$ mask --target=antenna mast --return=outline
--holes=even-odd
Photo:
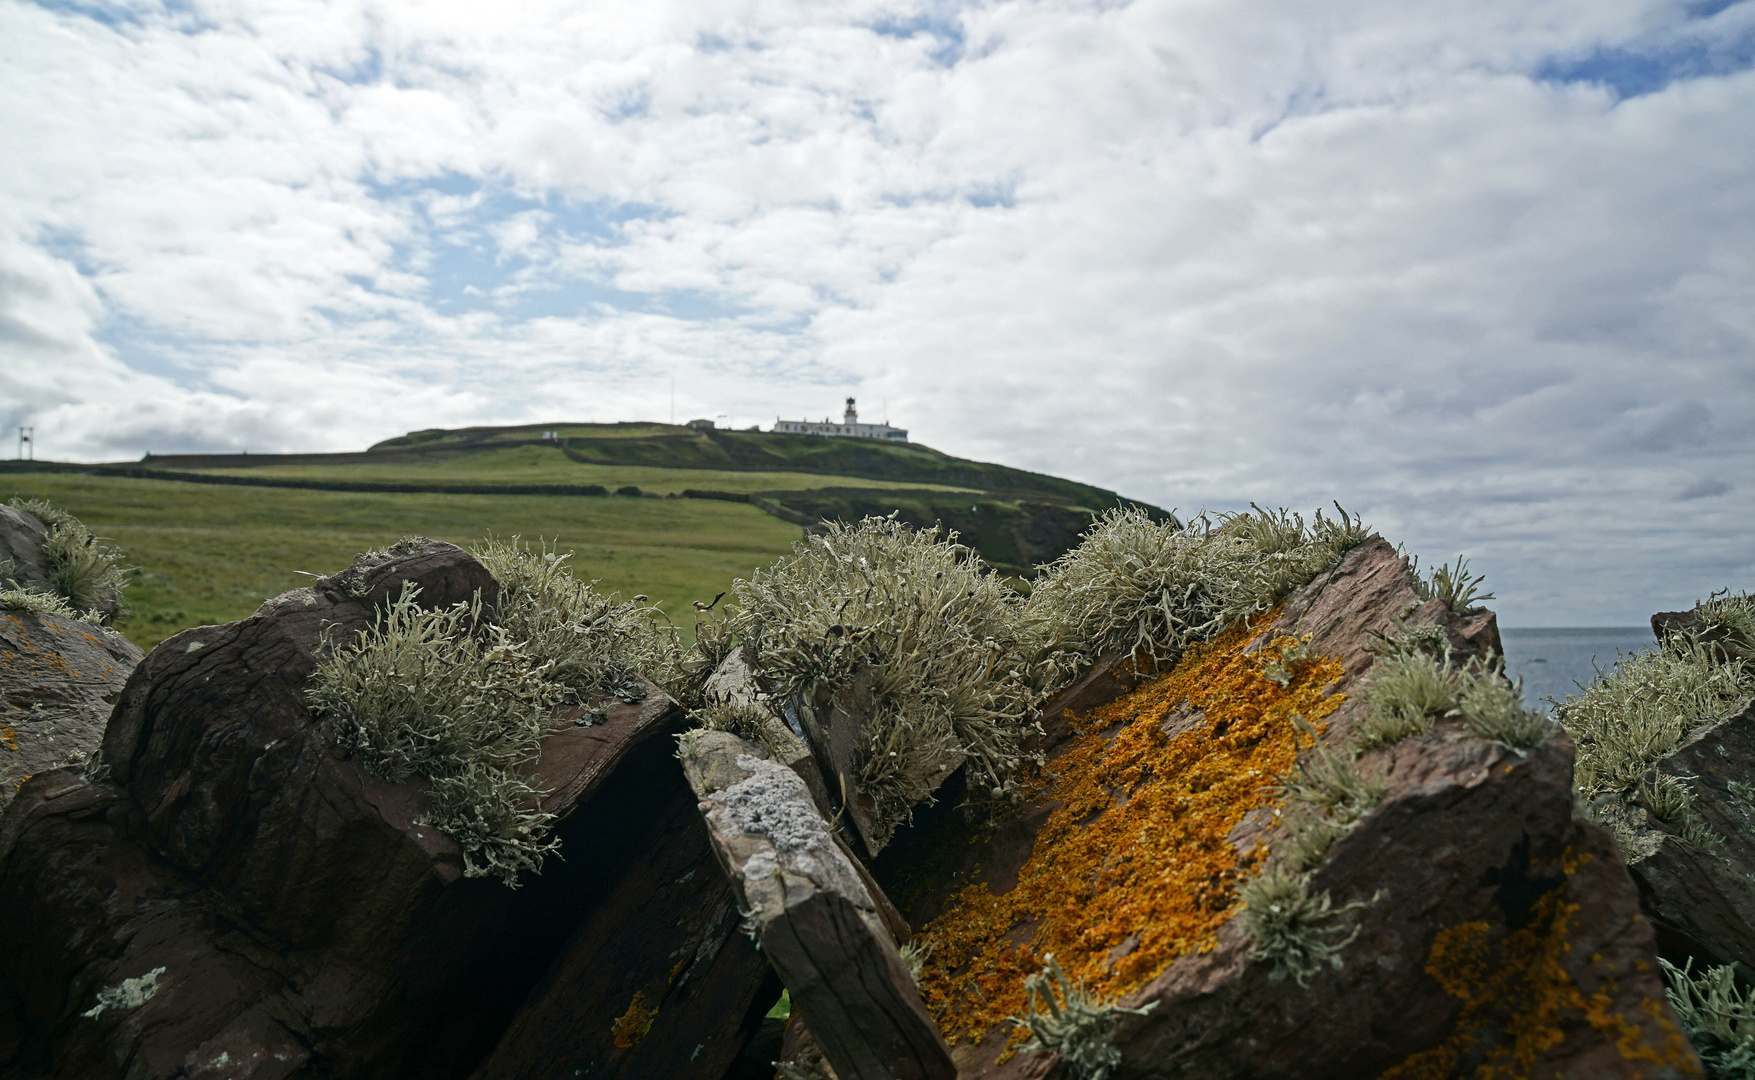
[[[34,426],[19,426],[19,445],[18,456],[19,460],[26,460],[26,447],[29,446],[29,460],[34,460]]]

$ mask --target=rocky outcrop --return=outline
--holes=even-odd
[[[595,1077],[671,1077],[719,1080],[755,1033],[780,989],[758,951],[740,929],[740,913],[733,892],[717,868],[691,794],[673,755],[673,741],[652,738],[587,807],[575,816],[576,828],[562,840],[566,866],[621,867],[620,872],[595,884],[597,899],[564,937],[544,940],[553,958],[473,1077],[477,1080],[541,1080],[578,1073]]]
[[[1262,868],[1290,858],[1292,809],[1274,780],[1340,759],[1368,709],[1360,693],[1389,636],[1422,626],[1440,627],[1457,657],[1498,651],[1491,613],[1452,614],[1440,601],[1421,602],[1397,553],[1373,539],[1257,623],[1186,655],[1174,670],[1147,678],[1110,660],[1076,686],[1044,722],[1049,767],[1034,796],[991,830],[958,828],[948,813],[925,812],[878,863],[879,876],[932,953],[922,985],[965,1078],[1062,1076],[1056,1053],[1021,1050],[1007,1015],[1026,1015],[1022,984],[1050,951],[1089,982],[1087,992],[1134,1011],[1108,1014],[1116,1077],[1410,1077],[1475,1075],[1645,1077],[1699,1075],[1700,1065],[1668,1007],[1636,891],[1606,831],[1573,818],[1570,740],[1556,729],[1537,748],[1513,749],[1475,737],[1459,718],[1439,719],[1432,731],[1363,753],[1357,768],[1382,794],[1284,889],[1260,892]],[[1325,753],[1276,742],[1297,716],[1319,726]],[[1277,917],[1303,936],[1303,965],[1276,961],[1299,950],[1256,929]]]
[[[9,804],[21,784],[31,776],[89,756],[98,747],[112,709],[130,673],[142,658],[142,651],[113,630],[81,620],[23,610],[0,610],[0,812]]]
[[[11,580],[19,587],[52,593],[44,550],[48,537],[47,527],[36,517],[12,506],[0,505],[0,581]]]
[[[559,824],[562,856],[514,891],[494,879],[466,878],[458,844],[424,822],[422,786],[386,783],[334,753],[327,726],[313,721],[302,694],[323,642],[351,636],[412,582],[425,606],[496,596],[497,583],[462,549],[428,541],[407,543],[271,602],[241,622],[186,631],[161,644],[130,677],[102,743],[113,780],[95,784],[64,768],[33,777],[0,823],[0,925],[30,929],[0,954],[0,1076],[461,1077],[518,1049],[519,1009],[537,1004],[591,942],[613,936],[633,985],[669,989],[659,1016],[694,1017],[671,1034],[700,1034],[673,1075],[718,1075],[740,1050],[764,976],[752,953],[739,953],[725,885],[714,877],[703,837],[653,863],[646,848],[660,822],[693,804],[671,752],[684,713],[652,685],[639,702],[596,702],[600,723],[563,726],[544,740],[534,776]],[[594,1029],[574,1042],[545,1031],[547,1060],[586,1065],[599,1045],[661,1029],[623,999],[619,1034]],[[682,896],[701,906],[692,923],[677,918]],[[685,979],[698,1004],[681,1008],[677,985]],[[492,1075],[554,1075],[546,1066]],[[673,896],[663,919],[651,896]]]
[[[122,590],[125,579],[113,565],[120,553],[97,540],[76,520],[58,513],[47,520],[14,506],[0,506],[0,587],[21,589],[68,599],[77,613],[98,619],[107,625],[123,610]],[[91,544],[101,556],[97,563],[74,575],[97,574],[99,579],[74,586],[56,578],[65,568],[57,569],[52,538],[57,537],[79,549]],[[82,593],[78,600],[63,594],[70,587]],[[61,557],[68,557],[67,548],[61,548]],[[106,563],[113,567],[108,570],[101,569]]]
[[[1109,655],[1052,702],[1029,749],[1046,760],[1005,816],[970,818],[959,771],[872,860],[859,859],[839,831],[862,832],[833,712],[791,715],[767,692],[748,653],[735,650],[704,684],[705,711],[730,731],[681,735],[691,719],[653,684],[565,709],[528,770],[556,824],[561,853],[518,887],[468,875],[457,842],[427,823],[424,785],[387,783],[341,755],[303,695],[323,648],[366,627],[411,584],[426,606],[497,597],[498,583],[461,548],[408,541],[227,625],[189,630],[162,643],[127,679],[102,742],[108,780],[60,767],[31,777],[0,821],[0,927],[20,928],[0,951],[0,1077],[545,1078],[558,1076],[723,1078],[760,1070],[763,1016],[784,979],[797,1009],[782,1052],[852,1077],[1070,1077],[1100,1063],[1115,1077],[1691,1076],[1701,1069],[1665,1000],[1640,896],[1606,831],[1574,817],[1571,742],[1557,729],[1516,737],[1450,713],[1397,738],[1361,738],[1375,717],[1365,691],[1388,658],[1419,646],[1465,664],[1499,652],[1494,616],[1419,598],[1402,557],[1374,538],[1275,608],[1154,672]],[[1661,766],[1699,779],[1701,814],[1720,832],[1742,827],[1740,763],[1755,758],[1755,716],[1703,729]],[[1736,955],[1738,909],[1708,925],[1709,904],[1644,883],[1647,903],[1697,956]],[[1023,1047],[1012,1017],[1031,1017],[1034,1045]]]
[[[1654,767],[1655,774],[1684,782],[1694,796],[1685,820],[1665,821],[1638,808],[1642,847],[1628,867],[1639,889],[1642,908],[1656,928],[1661,952],[1679,966],[1693,958],[1696,967],[1737,964],[1746,972],[1755,973],[1755,824],[1755,705],[1749,705],[1727,719],[1707,721]]]

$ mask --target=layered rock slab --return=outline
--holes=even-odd
[[[1137,966],[1153,945],[1150,917],[1096,959],[1096,987],[1121,990],[1120,1004],[1151,1011],[1118,1018],[1119,1077],[1463,1076],[1497,1068],[1505,1076],[1698,1076],[1699,1064],[1664,999],[1649,924],[1639,916],[1635,891],[1605,831],[1571,819],[1571,745],[1561,733],[1524,755],[1477,739],[1449,719],[1433,730],[1364,757],[1388,789],[1380,804],[1334,844],[1309,877],[1309,891],[1331,897],[1339,965],[1318,964],[1304,986],[1257,959],[1238,919],[1237,889],[1286,838],[1269,798],[1220,834],[1231,853],[1203,846],[1216,874],[1181,915],[1190,929],[1159,961]],[[1119,717],[1142,718],[1184,757],[1155,759],[1146,769],[1196,769],[1220,751],[1261,767],[1260,746],[1240,749],[1225,725],[1250,723],[1287,693],[1312,720],[1325,720],[1323,743],[1340,747],[1362,714],[1360,686],[1375,662],[1372,631],[1439,625],[1458,655],[1482,655],[1498,646],[1491,613],[1452,614],[1439,602],[1422,602],[1395,550],[1375,539],[1289,599],[1265,625],[1230,636],[1224,656],[1194,654],[1156,681],[1096,672],[1073,691],[1077,707],[1051,710],[1047,743],[1051,772],[1086,767],[1098,740],[1132,739]],[[923,942],[952,946],[1030,877],[1038,843],[1063,808],[1051,784],[998,827],[946,842],[944,821],[923,820],[878,867]],[[1011,1027],[986,1011],[977,999],[1008,992],[1046,942],[1121,931],[1083,919],[1103,903],[1101,884],[1145,850],[1119,843],[1070,889],[1086,899],[1022,912],[1000,929],[1009,945],[995,958],[928,970],[925,991],[951,1038],[963,1077],[1044,1076],[1058,1068],[1052,1053],[1017,1053]],[[1151,792],[1137,778],[1112,788],[1074,826],[1089,833]],[[1295,679],[1281,661],[1293,639],[1309,635]],[[1221,685],[1231,700],[1193,689]],[[1175,702],[1163,686],[1192,688]],[[1320,669],[1319,686],[1298,681]]]
[[[18,788],[28,777],[88,756],[99,747],[109,716],[131,672],[145,654],[113,630],[80,620],[26,611],[0,611],[0,812],[10,803]]]
[[[1755,808],[1755,705],[1748,705],[1727,718],[1704,722],[1654,768],[1655,773],[1682,781],[1694,795],[1691,810],[1711,838],[1706,848],[1684,838],[1680,822],[1665,822],[1641,808],[1635,808],[1641,827],[1640,848],[1628,867],[1640,893],[1642,909],[1656,927],[1661,952],[1679,966],[1691,958],[1696,968],[1737,963],[1746,974],[1755,974]]]
[[[791,993],[793,1004],[841,1080],[950,1080],[956,1073],[883,916],[886,905],[876,899],[857,863],[832,834],[803,779],[760,748],[726,732],[700,732],[683,737],[680,753],[719,862],[734,886],[751,931]]]
[[[684,724],[683,712],[653,686],[639,704],[606,703],[604,723],[562,728],[544,740],[536,771],[565,854],[515,892],[495,880],[464,877],[461,852],[449,837],[425,824],[422,786],[386,783],[333,754],[327,726],[313,722],[302,695],[324,640],[345,641],[412,582],[425,606],[496,597],[497,584],[475,560],[451,544],[410,543],[273,601],[239,624],[191,629],[161,644],[130,678],[103,743],[115,783],[92,784],[66,769],[33,778],[0,824],[0,925],[29,928],[19,947],[0,954],[0,1076],[463,1076],[491,1052],[569,937],[625,882],[653,813],[688,797],[668,741]]]

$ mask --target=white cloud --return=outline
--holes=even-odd
[[[72,9],[0,0],[0,291],[0,420],[35,423],[45,455],[93,458],[186,448],[353,448],[408,428],[476,422],[667,415],[672,376],[683,415],[817,415],[853,391],[941,449],[1095,481],[1168,506],[1343,503],[1434,558],[1465,550],[1490,577],[1510,622],[1631,621],[1724,584],[1755,586],[1738,542],[1755,521],[1729,480],[1755,465],[1755,177],[1745,123],[1755,101],[1755,0],[1697,17],[1673,0],[1283,3],[1279,0],[804,4],[775,0],[680,4],[236,3]]]

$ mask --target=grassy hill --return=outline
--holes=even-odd
[[[687,630],[692,624],[690,601],[705,599],[789,551],[802,529],[745,504],[721,501],[500,495],[365,493],[230,486],[72,473],[17,473],[0,476],[0,497],[45,498],[75,514],[99,534],[121,545],[135,571],[126,597],[132,612],[119,629],[144,649],[187,627],[226,622],[247,616],[265,599],[309,582],[306,573],[328,574],[347,566],[356,554],[413,533],[467,545],[490,533],[547,539],[572,555],[581,574],[625,595],[646,594]]]
[[[128,598],[136,614],[122,629],[145,648],[184,627],[241,618],[264,599],[306,581],[296,572],[329,573],[346,565],[355,553],[415,533],[467,544],[490,532],[547,539],[573,554],[581,572],[626,595],[645,593],[687,628],[693,599],[705,600],[785,553],[802,532],[824,520],[893,513],[919,527],[946,524],[1004,572],[1024,577],[1071,546],[1097,513],[1129,501],[1107,490],[1037,473],[962,459],[914,444],[627,423],[473,428],[414,432],[356,453],[279,455],[149,455],[137,464],[0,463],[0,495],[50,498],[123,547],[138,570]]]
[[[923,445],[860,439],[723,430],[703,431],[670,425],[628,423],[609,425],[552,425],[419,431],[374,445],[367,454],[404,456],[465,455],[490,448],[541,445],[555,446],[575,463],[605,466],[638,466],[746,473],[792,473],[977,490],[1028,492],[1089,507],[1105,508],[1119,501],[1115,492],[1038,473],[953,457]],[[545,430],[558,433],[553,442],[542,439]]]
[[[1020,577],[1067,549],[1098,512],[1129,502],[1115,492],[1039,473],[957,458],[918,444],[742,431],[702,431],[673,425],[624,423],[594,425],[560,424],[425,430],[386,440],[361,453],[321,455],[193,455],[148,458],[142,465],[244,481],[346,485],[429,485],[435,490],[473,484],[485,491],[515,484],[532,493],[545,485],[554,493],[615,492],[744,500],[788,522],[809,527],[824,519],[848,520],[893,512],[921,528],[939,522],[959,532],[989,563]]]

